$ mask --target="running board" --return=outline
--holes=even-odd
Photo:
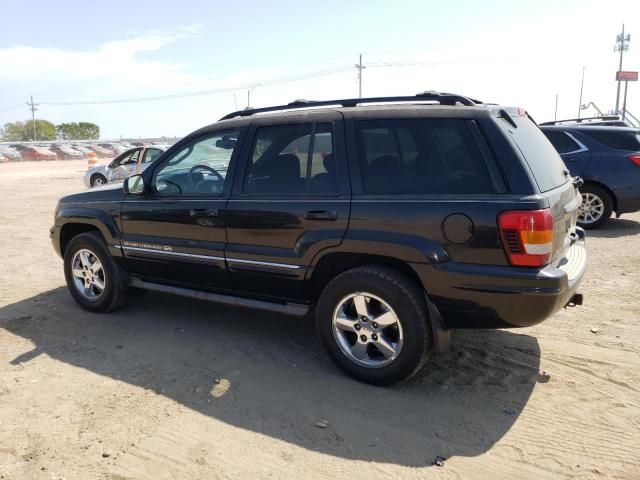
[[[228,305],[265,310],[289,315],[302,317],[308,313],[309,309],[308,305],[293,303],[278,303],[232,296],[173,286],[144,281],[135,277],[130,277],[130,285],[133,287],[154,291],[162,292],[187,297],[205,300]]]

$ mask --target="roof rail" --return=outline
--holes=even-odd
[[[292,102],[286,105],[275,106],[260,108],[239,110],[228,114],[219,120],[225,120],[238,117],[244,117],[259,113],[292,110],[315,107],[325,107],[332,106],[353,107],[361,104],[380,103],[388,103],[437,102],[443,105],[452,105],[461,104],[467,106],[472,106],[483,102],[476,100],[461,95],[431,91],[426,91],[413,96],[373,97],[317,101],[301,99]]]
[[[565,123],[582,123],[586,121],[588,123],[597,123],[593,120],[604,121],[616,121],[621,120],[619,116],[603,116],[587,117],[561,120],[544,122],[539,125],[555,125]]]

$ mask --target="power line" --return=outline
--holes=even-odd
[[[139,97],[120,99],[92,100],[86,101],[50,102],[42,102],[41,105],[56,105],[61,106],[84,105],[119,104],[120,103],[133,103],[199,96],[230,92],[285,83],[334,74],[349,70],[353,67],[349,66],[340,66],[329,69],[284,77],[258,82],[196,91],[145,97]]]

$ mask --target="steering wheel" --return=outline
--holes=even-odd
[[[201,169],[206,170],[210,172],[216,176],[221,182],[224,182],[224,177],[218,172],[213,168],[207,165],[199,164],[194,166],[189,170],[188,177],[188,181],[192,189],[197,191],[197,187],[202,181],[195,183],[193,178],[193,174],[196,170]]]

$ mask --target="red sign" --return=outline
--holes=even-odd
[[[617,72],[616,73],[616,80],[619,81],[638,81],[638,72],[636,71],[619,71]]]

